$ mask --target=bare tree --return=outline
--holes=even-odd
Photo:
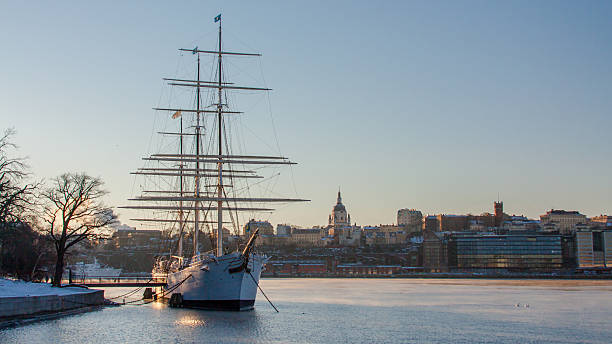
[[[13,275],[22,278],[29,278],[33,275],[31,271],[36,259],[35,251],[44,249],[44,242],[38,240],[39,235],[33,231],[28,223],[28,214],[34,201],[34,192],[40,183],[26,183],[29,173],[25,158],[12,156],[13,151],[18,148],[11,140],[15,133],[15,129],[7,129],[0,138],[0,273]]]
[[[114,222],[116,218],[111,208],[104,205],[101,198],[108,193],[103,189],[103,183],[101,179],[92,177],[84,173],[66,173],[52,180],[53,186],[41,193],[45,203],[43,210],[44,231],[48,233],[54,244],[57,255],[55,270],[53,281],[54,286],[60,285],[64,268],[64,256],[70,248],[86,239],[93,239],[104,236],[103,230]]]
[[[12,129],[7,129],[4,134],[0,139],[0,230],[8,224],[22,221],[27,207],[31,204],[33,192],[38,184],[23,184],[24,179],[28,176],[28,167],[25,162],[25,158],[13,158],[9,156],[9,150],[17,148],[15,144],[11,142],[11,138],[16,132]]]

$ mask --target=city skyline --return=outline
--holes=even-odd
[[[347,207],[358,224],[393,223],[398,209],[415,207],[425,214],[458,214],[492,212],[492,202],[500,196],[508,213],[537,218],[550,209],[576,210],[590,217],[610,213],[612,193],[610,150],[612,51],[608,43],[612,37],[611,4],[599,1],[583,7],[573,3],[539,4],[518,1],[508,4],[338,3],[319,6],[277,3],[265,7],[260,4],[159,4],[153,8],[137,4],[1,4],[2,12],[10,14],[3,23],[0,99],[5,106],[3,129],[14,126],[20,155],[27,155],[35,177],[49,179],[68,170],[102,177],[110,194],[106,202],[114,207],[128,203],[135,183],[129,173],[142,165],[140,158],[146,154],[157,116],[150,109],[159,104],[163,95],[161,76],[171,77],[179,69],[177,49],[211,45],[214,39],[213,17],[223,11],[230,48],[262,52],[262,75],[251,78],[271,87],[271,109],[281,151],[300,164],[286,173],[287,180],[278,193],[298,195],[313,200],[308,204],[291,205],[261,219],[306,226],[325,223],[339,185]],[[268,118],[269,114],[252,103],[255,113],[247,113],[246,119]],[[131,225],[125,211],[119,211],[122,221]],[[210,17],[210,23],[190,19]]]

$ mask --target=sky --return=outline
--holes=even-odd
[[[28,157],[34,176],[47,180],[64,172],[85,172],[102,178],[109,193],[105,202],[114,207],[126,204],[138,184],[130,173],[144,164],[140,158],[152,152],[152,135],[163,121],[152,109],[171,96],[161,78],[193,73],[192,57],[178,52],[178,48],[214,49],[217,28],[212,19],[222,12],[226,49],[263,53],[262,59],[230,61],[233,76],[274,90],[259,98],[235,96],[239,109],[248,112],[243,119],[255,134],[300,164],[284,172],[278,193],[310,199],[309,203],[291,205],[264,217],[272,222],[306,226],[326,224],[339,187],[350,216],[358,225],[395,223],[398,208],[417,208],[425,214],[476,214],[493,211],[493,200],[502,199],[506,213],[536,217],[553,208],[579,211],[589,216],[612,213],[612,135],[612,3],[605,1],[576,2],[566,1],[383,1],[265,1],[181,1],[85,2],[1,1],[0,6],[0,129],[15,128],[19,153]],[[129,212],[118,209],[121,220],[128,223]]]

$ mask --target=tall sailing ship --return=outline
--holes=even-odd
[[[153,275],[166,277],[167,285],[158,291],[158,295],[169,300],[171,304],[194,308],[243,311],[253,309],[261,272],[268,257],[254,252],[254,245],[259,230],[254,230],[244,245],[231,252],[223,247],[223,225],[229,223],[237,229],[242,214],[273,211],[266,204],[308,201],[302,199],[286,198],[254,197],[249,187],[249,181],[263,176],[258,174],[260,167],[296,164],[285,157],[279,156],[237,154],[233,152],[225,118],[243,113],[229,109],[228,102],[228,93],[234,91],[269,91],[269,88],[238,86],[226,79],[223,59],[235,56],[262,56],[258,54],[224,51],[222,43],[222,22],[221,15],[214,18],[218,25],[218,44],[216,50],[178,49],[196,56],[197,74],[193,79],[164,79],[172,87],[186,88],[193,91],[195,102],[194,106],[159,108],[154,109],[163,111],[177,121],[177,131],[164,131],[159,134],[178,138],[178,152],[153,154],[143,159],[154,166],[139,169],[132,173],[167,180],[158,184],[158,188],[142,191],[140,195],[130,200],[139,203],[121,208],[145,210],[149,216],[131,220],[173,226],[178,229],[178,243],[172,253],[158,260],[154,268]],[[214,55],[214,77],[210,80],[201,80],[200,55]],[[200,252],[199,237],[202,228],[210,228],[213,250],[209,252]],[[193,241],[191,253],[184,249],[184,238],[190,231]],[[188,116],[191,124],[184,127],[183,119]]]

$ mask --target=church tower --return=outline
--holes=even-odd
[[[337,196],[337,203],[335,204],[329,217],[329,221],[330,235],[337,236],[342,229],[346,227],[350,226],[350,216],[347,212],[346,208],[342,203],[342,199],[340,189]]]

